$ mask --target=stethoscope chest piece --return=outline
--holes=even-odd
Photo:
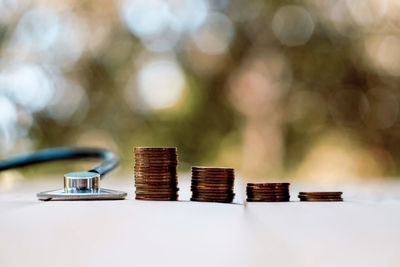
[[[93,172],[72,172],[64,175],[64,188],[59,190],[41,192],[36,195],[41,200],[120,200],[125,199],[127,193],[120,191],[105,189],[100,188],[100,174]]]

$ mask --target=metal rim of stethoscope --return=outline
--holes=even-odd
[[[100,180],[109,172],[117,167],[119,163],[119,157],[110,151],[105,149],[91,148],[70,148],[62,147],[58,148],[46,149],[0,161],[0,171],[50,161],[70,159],[81,159],[85,158],[96,159],[103,159],[102,163],[86,172],[72,172],[64,175],[64,188],[57,190],[47,191],[38,193],[37,197],[41,200],[121,200],[128,196],[126,192],[100,188]]]

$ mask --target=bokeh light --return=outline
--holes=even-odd
[[[182,96],[184,90],[185,84],[184,74],[178,64],[171,60],[155,60],[146,63],[139,71],[135,88],[128,87],[127,90],[137,90],[141,101],[137,101],[137,99],[131,99],[135,96],[128,91],[128,97],[130,94],[130,99],[126,99],[134,105],[138,102],[144,102],[148,108],[156,110],[161,109],[170,108],[177,104]],[[139,106],[135,108],[141,108]]]
[[[54,93],[54,85],[43,68],[35,64],[28,63],[26,64],[20,64],[15,66],[11,66],[0,73],[0,88],[2,93],[9,96],[15,103],[20,105],[26,109],[33,112],[38,111],[46,107],[50,102]]]
[[[85,36],[87,36],[86,27],[84,20],[76,18],[69,10],[64,11],[60,14],[50,9],[42,7],[37,7],[25,13],[18,23],[16,28],[14,37],[9,47],[10,51],[20,54],[25,53],[26,57],[37,56],[49,63],[60,66],[64,66],[72,63],[79,59],[85,46]]]
[[[363,119],[366,125],[372,128],[379,129],[383,129],[388,128],[394,125],[398,119],[399,109],[399,105],[397,100],[394,94],[387,90],[380,88],[376,88],[374,89],[370,89],[366,94],[368,101],[368,109],[363,115]]]
[[[284,6],[277,10],[274,16],[272,21],[272,25],[273,31],[281,43],[288,46],[293,46],[302,45],[306,43],[311,36],[314,30],[315,25],[313,20],[311,16],[307,10],[299,6]]]
[[[370,27],[380,22],[386,13],[388,5],[386,0],[381,1],[369,0],[362,1],[354,0],[347,0],[346,3],[355,22],[362,26],[366,27]]]
[[[17,116],[17,110],[15,106],[9,99],[4,97],[0,97],[0,133],[1,139],[0,137],[1,143],[1,152],[8,151],[10,147],[14,142],[15,137],[13,137],[15,130],[15,126],[17,122],[18,117]]]
[[[193,32],[192,37],[195,43],[200,50],[205,53],[210,54],[217,54],[224,53],[227,49],[233,37],[234,33],[234,29],[229,18],[222,14],[218,13],[211,13],[207,18],[207,20],[200,28]]]
[[[15,18],[21,12],[26,8],[27,8],[30,2],[29,0],[0,0],[0,15],[1,13],[0,19],[0,23],[3,24],[11,23]]]
[[[385,36],[381,42],[378,51],[378,61],[383,69],[388,73],[392,75],[399,76],[400,74],[400,38],[396,36]]]
[[[151,51],[168,51],[174,48],[177,43],[180,39],[183,33],[190,30],[194,30],[202,24],[207,14],[207,3],[203,0],[184,0],[180,1],[144,0],[136,1],[126,0],[121,3],[120,8],[125,23],[133,34],[140,38],[143,44]]]
[[[57,123],[62,124],[70,125],[71,124],[75,125],[80,123],[84,120],[89,109],[89,100],[85,91],[80,86],[69,81],[62,81],[61,82],[59,78],[58,82],[63,85],[58,90],[57,96],[53,98],[52,102],[47,108],[50,117],[54,119]]]

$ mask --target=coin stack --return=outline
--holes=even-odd
[[[247,202],[286,202],[290,200],[289,187],[291,183],[248,183],[246,188],[247,196]]]
[[[177,148],[167,148],[145,147],[137,147],[134,149],[135,157],[135,174],[136,200],[178,200],[177,173]]]
[[[231,203],[235,195],[233,191],[234,185],[234,168],[202,167],[192,167],[192,173],[191,188],[192,194],[191,201],[214,202]]]
[[[344,193],[340,192],[300,192],[298,196],[301,202],[302,201],[312,201],[316,202],[329,201],[343,201],[342,194]]]

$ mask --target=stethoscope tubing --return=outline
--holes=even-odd
[[[103,159],[102,163],[89,170],[89,172],[94,172],[100,174],[101,177],[112,170],[118,166],[119,162],[119,157],[111,151],[105,149],[93,148],[84,148],[62,147],[46,149],[30,153],[13,157],[0,161],[0,171],[40,163],[51,161],[71,159]]]

